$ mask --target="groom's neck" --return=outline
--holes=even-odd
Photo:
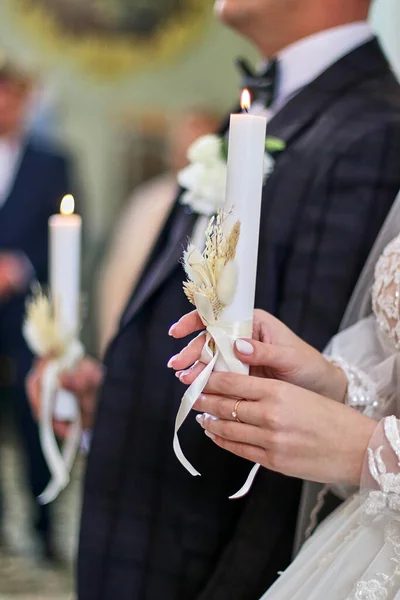
[[[369,12],[370,0],[316,0],[278,0],[276,4],[273,0],[259,4],[259,11],[248,11],[229,22],[229,13],[225,19],[223,12],[220,17],[228,24],[250,40],[263,56],[267,58],[275,55],[288,46],[302,39],[317,33],[339,26],[366,20]]]

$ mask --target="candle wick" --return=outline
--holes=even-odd
[[[245,114],[249,114],[249,109],[246,107],[245,106],[242,110],[242,113]]]

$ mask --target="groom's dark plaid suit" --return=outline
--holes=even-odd
[[[256,600],[290,561],[301,483],[262,469],[250,494],[239,502],[228,501],[228,496],[240,487],[251,465],[215,447],[204,435],[192,416],[184,426],[181,441],[186,455],[204,476],[193,479],[178,462],[172,450],[173,423],[184,388],[166,367],[168,358],[183,346],[166,335],[170,325],[189,309],[182,291],[183,273],[178,261],[196,218],[176,204],[123,318],[119,332],[106,355],[107,374],[100,401],[86,481],[79,560],[79,600]],[[400,187],[400,90],[375,40],[351,52],[293,98],[272,120],[267,132],[285,140],[288,148],[277,158],[276,169],[265,185],[261,233],[257,306],[274,313],[308,341],[321,349],[336,331],[355,282],[382,223]]]

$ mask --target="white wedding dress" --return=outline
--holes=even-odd
[[[346,503],[324,522],[305,545],[293,563],[261,600],[400,600],[400,234],[386,248],[376,266],[372,296],[373,314],[338,334],[331,343],[327,351],[331,359],[343,368],[349,380],[347,404],[379,421],[366,458],[361,491],[350,496]]]

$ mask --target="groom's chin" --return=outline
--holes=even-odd
[[[229,9],[227,5],[228,4],[227,0],[216,0],[215,4],[214,5],[214,13],[221,21],[227,23],[225,24],[230,24],[229,13]]]
[[[222,16],[224,8],[225,0],[216,0],[214,4],[214,13],[217,17],[222,18]]]
[[[214,7],[214,13],[220,21],[236,30],[241,31],[243,21],[245,21],[247,16],[247,6],[240,2],[238,2],[231,0],[216,0]]]

